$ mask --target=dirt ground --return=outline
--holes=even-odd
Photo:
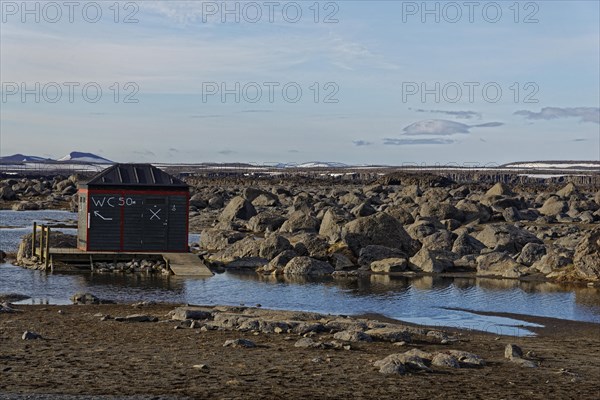
[[[547,325],[536,330],[538,337],[518,338],[463,331],[460,342],[449,345],[417,343],[399,347],[390,343],[377,342],[353,344],[353,350],[307,349],[293,347],[299,336],[287,334],[258,334],[229,331],[202,331],[198,329],[175,329],[176,321],[167,320],[166,315],[175,305],[161,304],[135,309],[130,305],[49,306],[41,305],[16,306],[18,313],[0,313],[0,398],[14,398],[9,394],[117,395],[121,396],[142,395],[200,399],[526,399],[600,399],[600,325],[532,317],[527,320]],[[454,349],[470,351],[484,358],[488,364],[480,369],[444,369],[400,376],[381,374],[371,363],[393,353],[403,352],[415,347],[428,351]],[[514,343],[536,354],[541,367],[533,369],[521,367],[504,359],[504,345]],[[123,316],[140,312],[159,317],[159,322],[129,323],[111,320],[101,321],[97,313]],[[240,348],[222,347],[226,339],[248,338],[257,344],[257,348]],[[21,335],[27,330],[38,332],[44,339],[22,341]],[[319,340],[331,339],[331,334],[319,334]],[[204,370],[193,367],[205,363]]]

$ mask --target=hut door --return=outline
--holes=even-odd
[[[168,208],[169,204],[168,197],[149,197],[145,199],[143,217],[142,250],[147,250],[158,251],[167,250],[168,234]]]

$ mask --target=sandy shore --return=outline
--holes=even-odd
[[[402,346],[387,342],[352,343],[352,350],[329,348],[295,348],[299,335],[290,333],[239,332],[234,330],[174,329],[180,322],[168,319],[167,315],[176,305],[161,304],[134,308],[129,305],[41,306],[14,306],[18,313],[0,313],[0,398],[15,399],[43,398],[54,399],[61,396],[29,396],[36,394],[53,394],[95,396],[149,396],[153,398],[197,398],[230,399],[281,398],[326,399],[354,398],[363,399],[434,398],[527,399],[591,399],[600,396],[600,325],[532,317],[531,322],[542,323],[547,327],[537,329],[538,337],[517,338],[466,331],[450,332],[460,341],[444,344],[416,340]],[[433,368],[433,372],[416,372],[403,375],[384,375],[372,363],[394,353],[401,353],[413,348],[433,353],[450,349],[469,351],[482,357],[487,362],[484,368]],[[524,368],[504,358],[504,349],[507,343],[514,343],[533,353],[539,368]],[[157,317],[159,322],[119,322],[112,319],[101,321],[100,315],[122,316],[139,313]],[[254,348],[222,347],[226,339],[249,339],[258,345]],[[21,337],[26,329],[40,334],[44,339],[24,341]],[[315,334],[312,339],[325,342],[333,339],[331,332]]]

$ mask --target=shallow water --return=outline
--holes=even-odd
[[[449,310],[443,307],[470,309],[480,311],[507,312],[600,323],[600,291],[596,288],[581,287],[568,289],[561,285],[485,279],[462,279],[423,277],[411,279],[373,276],[358,280],[269,279],[253,274],[223,273],[210,278],[180,278],[175,276],[81,273],[49,273],[24,269],[3,263],[0,267],[0,293],[14,292],[31,296],[24,304],[70,304],[69,297],[76,292],[90,292],[101,298],[123,302],[146,300],[198,304],[261,305],[268,308],[312,311],[335,314],[349,314],[378,313],[404,321],[437,326],[448,326],[487,331],[495,333],[519,336],[531,334],[524,327],[533,325],[513,319],[479,315],[463,311]]]
[[[506,280],[426,277],[415,278],[393,277],[377,275],[360,279],[319,279],[262,277],[254,273],[223,273],[210,278],[182,278],[174,276],[80,273],[49,273],[24,269],[7,264],[0,264],[0,293],[19,293],[32,297],[24,304],[68,304],[70,296],[77,292],[90,292],[101,298],[125,302],[148,300],[166,302],[200,304],[261,305],[267,308],[314,311],[324,313],[353,315],[367,313],[377,313],[405,321],[436,326],[450,326],[518,336],[532,334],[525,327],[534,325],[513,319],[479,315],[464,311],[449,310],[444,307],[493,312],[506,312],[600,323],[600,289],[596,288]],[[17,229],[2,229],[0,239],[0,249],[15,240]],[[33,218],[56,217],[55,212],[34,212],[28,222],[33,222]],[[3,219],[0,224],[7,226]]]

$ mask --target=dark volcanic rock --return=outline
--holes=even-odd
[[[329,263],[304,256],[300,256],[294,258],[288,262],[282,271],[286,275],[306,275],[310,276],[327,275],[331,274],[334,270],[334,269]]]
[[[576,249],[573,261],[575,268],[580,275],[586,279],[591,280],[600,280],[600,228],[596,228],[587,234],[579,244]]]
[[[223,222],[228,222],[232,221],[236,219],[248,220],[257,213],[253,205],[247,200],[242,197],[238,196],[231,199],[219,217],[219,220]]]
[[[355,255],[359,255],[362,248],[371,245],[379,245],[398,249],[409,255],[415,254],[419,247],[419,244],[411,238],[405,230],[400,222],[386,213],[381,212],[371,216],[359,218],[346,224],[342,231],[342,238]]]

